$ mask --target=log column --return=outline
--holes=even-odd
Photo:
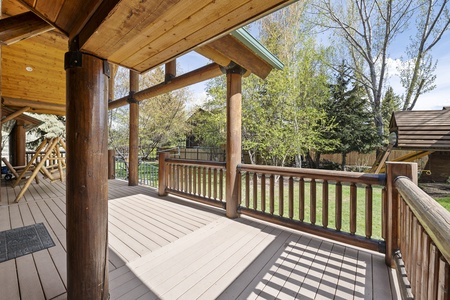
[[[227,83],[227,141],[226,164],[226,216],[230,218],[234,218],[238,217],[238,186],[238,180],[237,165],[241,163],[241,109],[242,96],[241,92],[242,80],[242,76],[245,72],[245,69],[233,63],[231,66],[226,69]]]
[[[0,44],[0,99],[2,99],[2,47]],[[0,18],[2,14],[2,1],[0,1]],[[1,102],[0,104],[0,121],[2,117],[2,115]],[[2,139],[2,132],[0,129],[0,142]],[[3,149],[0,145],[0,157],[2,156],[1,153]],[[2,203],[1,198],[1,191],[0,194],[0,204]],[[0,182],[1,180],[1,175],[0,177]]]
[[[130,70],[130,92],[128,101],[130,106],[129,117],[130,118],[129,122],[129,173],[128,186],[134,186],[138,185],[138,166],[139,168],[138,156],[139,152],[138,147],[139,123],[139,104],[134,97],[134,95],[139,89],[139,75],[137,72]]]
[[[174,78],[176,77],[176,59],[173,60],[165,64],[165,82],[169,82]]]
[[[26,136],[26,134],[24,127],[24,122],[19,119],[16,123],[10,136],[10,142],[11,162],[12,166],[23,166],[26,164],[25,161]]]
[[[385,226],[386,230],[386,250],[385,259],[386,265],[392,268],[395,268],[394,255],[395,251],[399,249],[400,209],[400,196],[394,184],[395,179],[400,176],[407,176],[411,181],[417,185],[418,181],[417,163],[393,162],[386,162],[386,179],[387,199],[386,218],[385,216],[386,224]]]
[[[67,141],[67,191],[66,196],[67,222],[67,299],[72,300],[83,300],[98,299],[105,300],[109,298],[108,281],[108,192],[107,167],[108,163],[107,146],[107,113],[108,79],[105,74],[109,73],[108,63],[94,56],[76,51],[66,53],[65,63],[66,75],[66,101],[67,121],[66,125]]]

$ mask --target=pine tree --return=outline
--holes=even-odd
[[[364,153],[370,151],[377,145],[379,140],[377,134],[373,121],[372,115],[367,105],[366,101],[363,97],[364,93],[359,85],[350,81],[351,77],[346,66],[343,63],[340,67],[336,76],[336,83],[331,85],[331,95],[330,100],[326,106],[329,119],[334,119],[336,127],[329,133],[329,137],[338,141],[338,143],[333,152],[342,154],[342,170],[346,169],[346,157],[348,153],[355,151]]]

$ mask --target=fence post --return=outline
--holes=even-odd
[[[417,185],[418,179],[418,172],[417,163],[395,162],[386,162],[386,186],[387,194],[386,225],[386,239],[385,237],[386,245],[386,252],[385,259],[386,265],[392,268],[395,268],[394,259],[394,252],[399,249],[399,244],[400,210],[400,196],[394,185],[395,179],[399,176],[405,176],[409,178]]]
[[[166,165],[165,160],[169,157],[169,153],[167,152],[160,152],[159,155],[159,161],[158,182],[158,195],[161,196],[167,196],[168,194],[166,191],[167,181],[166,183],[167,176],[166,171]]]
[[[111,149],[109,150],[108,151],[108,179],[115,179],[115,150]]]

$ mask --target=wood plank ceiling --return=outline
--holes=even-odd
[[[68,42],[72,43],[77,42],[81,50],[139,72],[144,72],[174,59],[192,50],[199,49],[199,53],[208,52],[210,58],[217,57],[221,63],[238,58],[236,51],[220,49],[237,43],[227,33],[293,2],[293,0],[207,0],[201,1],[181,0],[24,0],[3,0],[2,12],[3,18],[31,11],[57,29],[55,30],[3,47],[2,72],[2,97],[17,98],[50,103],[65,104],[65,72],[63,68],[63,57],[68,48]],[[254,68],[255,75],[264,76],[270,68],[266,63],[262,63]],[[250,61],[247,56],[242,56],[247,65]],[[33,72],[26,71],[26,67],[33,67]],[[220,41],[223,36],[228,41]]]

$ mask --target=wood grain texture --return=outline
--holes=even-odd
[[[108,79],[103,73],[103,61],[95,57],[83,54],[81,67],[70,68],[66,70],[68,95],[67,100],[67,159],[67,227],[69,234],[67,239],[68,299],[108,299],[107,255],[108,205],[107,158],[107,91]]]
[[[0,19],[0,44],[9,45],[45,32],[53,29],[53,27],[47,23],[31,12],[21,14],[5,19]]]

